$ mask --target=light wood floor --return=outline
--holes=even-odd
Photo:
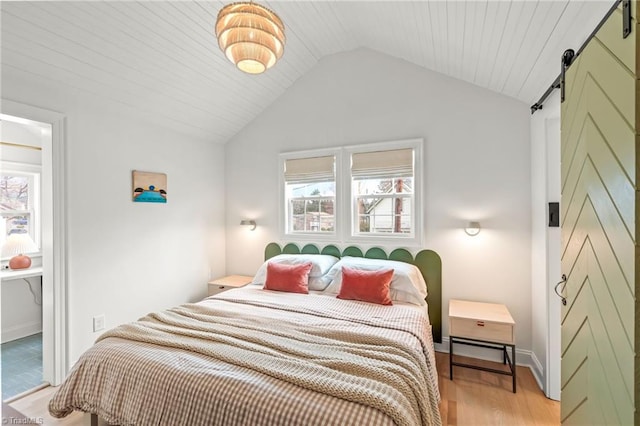
[[[454,366],[454,381],[449,380],[449,369],[448,354],[436,352],[436,358],[441,396],[440,409],[443,425],[471,425],[478,426],[489,425],[493,426],[506,425],[510,426],[525,425],[559,425],[560,409],[559,402],[548,400],[538,386],[530,370],[525,367],[517,367],[517,394],[511,393],[511,377]],[[61,420],[50,417],[47,410],[47,404],[56,388],[49,387],[14,402],[9,405],[27,417],[43,419],[42,424],[51,425],[78,426],[82,425],[82,414],[77,412]],[[496,367],[494,363],[473,360],[476,364]],[[461,357],[455,357],[468,363],[469,359]]]
[[[461,367],[454,367],[454,380],[449,380],[449,354],[436,352],[436,360],[439,378],[439,387],[441,394],[440,411],[443,425],[489,425],[493,426],[506,425],[510,426],[525,425],[560,425],[560,403],[547,398],[540,389],[529,367],[517,367],[516,376],[517,380],[516,393],[512,393],[512,377]],[[495,368],[499,368],[500,364],[456,356],[457,361]]]
[[[13,402],[8,405],[20,413],[24,416],[31,419],[35,419],[35,424],[50,425],[79,426],[83,426],[83,413],[79,412],[74,412],[63,419],[57,419],[50,416],[48,410],[48,403],[55,392],[57,388],[53,387],[47,387]],[[3,420],[5,419],[3,412]],[[40,423],[37,422],[42,419]]]

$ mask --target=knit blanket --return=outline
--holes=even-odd
[[[359,302],[350,302],[324,296],[303,296],[283,298],[258,289],[263,294],[248,290],[233,297],[224,296],[147,315],[136,322],[120,326],[103,334],[94,347],[83,356],[49,404],[50,412],[54,417],[63,417],[75,409],[96,413],[109,422],[120,424],[188,424],[192,425],[207,424],[343,424],[359,419],[367,419],[367,424],[440,425],[439,398],[430,327],[423,314],[416,309],[396,309]],[[202,390],[212,386],[217,391],[204,399]],[[283,397],[292,388],[294,399]],[[250,383],[267,381],[256,388]],[[275,399],[268,392],[283,394]],[[214,372],[223,378],[216,381]],[[291,404],[299,408],[292,412]]]

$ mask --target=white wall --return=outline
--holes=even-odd
[[[4,281],[0,284],[1,322],[1,339],[2,343],[37,333],[42,331],[42,307],[36,303],[41,301],[41,287],[39,278],[30,278]],[[0,124],[0,141],[41,148],[44,136],[40,128],[23,124],[2,120]],[[20,147],[1,145],[0,150],[0,160],[37,165],[41,165],[41,152],[38,150]],[[34,265],[40,264],[41,260],[38,256],[32,259]],[[3,266],[8,263],[8,258],[1,262]]]
[[[517,323],[517,345],[526,350],[531,350],[531,185],[529,127],[529,107],[523,103],[370,50],[360,49],[323,58],[314,69],[294,83],[285,94],[226,145],[226,170],[227,273],[253,274],[262,262],[264,246],[271,241],[278,241],[278,152],[420,137],[425,139],[425,183],[424,198],[425,246],[439,252],[443,262],[443,299],[445,316],[449,298],[505,303],[511,311]],[[483,229],[477,237],[468,237],[462,229],[469,220],[479,220]],[[252,232],[238,224],[242,218],[256,219],[259,227]],[[444,319],[444,335],[448,335],[448,324]]]
[[[27,278],[29,279],[3,280],[1,284],[2,288],[2,293],[1,297],[2,303],[1,321],[2,327],[1,341],[3,343],[31,335],[42,331],[42,310],[41,305],[36,304],[41,302],[41,287],[39,278]]]
[[[12,67],[3,67],[2,80],[3,98],[59,112],[66,116],[67,211],[68,243],[67,251],[68,271],[68,354],[71,365],[100,335],[92,332],[92,316],[105,314],[107,328],[136,319],[149,312],[200,299],[206,295],[206,283],[209,277],[224,274],[224,147],[182,135],[145,122],[125,105],[104,101],[53,78],[45,81],[27,73],[17,73]],[[164,205],[131,202],[131,170],[140,170],[167,173],[168,203]]]
[[[532,316],[532,351],[538,363],[534,372],[548,397],[555,399],[560,399],[560,302],[553,292],[553,287],[560,279],[561,272],[560,263],[560,227],[548,227],[548,202],[560,202],[561,181],[560,176],[560,99],[559,92],[555,91],[544,104],[543,109],[536,112],[531,119],[532,203],[532,283],[531,294]]]

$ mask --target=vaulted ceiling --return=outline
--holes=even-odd
[[[217,13],[227,3],[198,1],[84,2],[1,2],[2,72],[25,73],[33,77],[52,80],[63,87],[88,93],[132,110],[141,111],[176,130],[217,143],[224,143],[261,113],[297,80],[325,56],[358,48],[368,48],[533,104],[559,74],[561,53],[568,48],[578,49],[612,5],[613,1],[468,0],[462,1],[272,1],[262,3],[277,12],[285,24],[287,41],[283,59],[264,74],[255,76],[242,73],[229,63],[219,49],[213,31]]]

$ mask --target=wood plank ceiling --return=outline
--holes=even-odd
[[[558,75],[561,53],[568,48],[578,49],[614,1],[572,0],[500,0],[453,1],[272,1],[262,3],[277,12],[285,23],[287,42],[283,59],[264,75],[252,76],[242,73],[226,60],[218,48],[213,29],[217,13],[227,3],[182,1],[123,2],[0,2],[2,75],[26,73],[36,78],[50,79],[67,88],[86,92],[181,132],[216,143],[224,143],[260,114],[289,87],[325,56],[358,48],[368,48],[533,104]]]

